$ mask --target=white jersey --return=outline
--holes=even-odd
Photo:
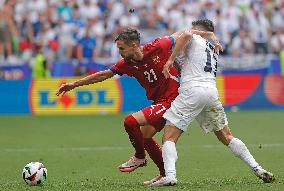
[[[181,58],[176,60],[179,62],[181,69],[181,84],[179,88],[179,94],[171,104],[171,107],[165,112],[163,116],[167,121],[167,123],[175,126],[181,130],[186,131],[193,120],[197,118],[197,121],[205,132],[219,131],[228,125],[228,122],[222,104],[219,99],[218,92],[216,85],[216,76],[218,55],[214,51],[214,46],[198,35],[193,35],[192,39],[188,43],[180,57]]]
[[[209,42],[205,39],[198,35],[193,34],[192,38],[178,58],[181,70],[181,84],[186,83],[187,86],[193,87],[197,86],[210,87],[216,87],[216,78],[217,66],[218,56],[214,50],[214,46]]]

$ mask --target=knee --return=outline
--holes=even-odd
[[[220,131],[215,133],[218,138],[218,140],[224,144],[224,145],[228,146],[231,141],[234,137],[233,136],[229,130],[222,130]]]
[[[166,126],[164,130],[164,133],[162,141],[164,144],[166,141],[170,141],[176,143],[182,132],[181,130],[173,126]]]
[[[174,142],[174,136],[168,132],[165,132],[163,136],[162,142],[163,140],[163,142],[170,141]]]
[[[163,136],[162,140],[162,144],[163,144],[168,141],[175,142],[174,139],[169,138],[171,137]]]
[[[177,139],[175,137],[171,136],[163,136],[162,140],[162,144],[163,144],[169,141],[175,143],[176,144],[177,143]]]
[[[233,136],[231,135],[226,135],[223,142],[222,143],[227,146],[228,146],[231,141],[233,138]]]
[[[142,133],[144,139],[145,138],[152,138],[157,132],[157,131],[153,126],[147,125],[149,126],[140,126],[140,129]]]
[[[224,145],[228,146],[229,144],[233,138],[234,137],[230,134],[222,134],[222,136],[220,137],[218,137],[221,143],[222,142]]]
[[[124,120],[124,126],[126,130],[133,127],[139,127],[139,125],[137,121],[132,115],[128,115]]]

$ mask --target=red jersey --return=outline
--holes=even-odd
[[[172,67],[170,71],[173,77],[166,79],[162,72],[163,68],[167,61],[170,55],[173,42],[172,41],[171,37],[167,36],[162,38],[159,38],[143,46],[143,60],[139,61],[130,60],[132,61],[125,61],[123,58],[110,68],[114,73],[121,75],[125,74],[132,77],[136,78],[141,85],[141,86],[145,88],[147,97],[149,100],[153,100],[154,102],[166,100],[174,100],[178,93],[178,89],[179,85],[178,80],[178,73],[175,67]]]

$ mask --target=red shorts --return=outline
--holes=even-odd
[[[163,117],[163,113],[164,114],[166,110],[170,108],[171,104],[172,101],[164,101],[162,102],[154,102],[152,105],[141,110],[143,113],[149,125],[152,125],[158,132],[162,130],[164,126],[166,121],[165,120]]]

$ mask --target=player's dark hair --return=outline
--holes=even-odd
[[[138,30],[130,28],[127,28],[127,29],[123,31],[115,38],[115,42],[119,40],[123,41],[127,44],[130,44],[132,42],[136,42],[140,43],[140,32],[139,34]]]
[[[214,32],[214,25],[212,21],[208,19],[198,19],[200,20],[193,21],[192,23],[193,27],[194,25],[197,26],[201,26],[204,30],[212,32]]]

